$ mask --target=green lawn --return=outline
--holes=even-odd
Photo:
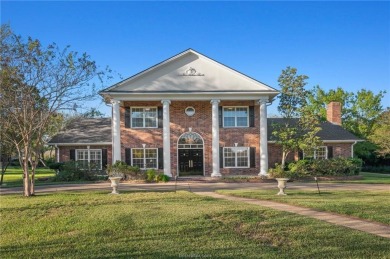
[[[260,190],[256,191],[250,190],[224,190],[218,191],[219,193],[262,200],[269,200],[312,208],[317,210],[333,212],[357,217],[370,220],[384,223],[390,225],[390,185],[389,187],[389,191],[332,191],[322,192],[320,196],[317,191],[288,190],[288,184],[285,192],[289,195],[283,196],[275,195],[278,191],[275,185],[275,190]]]
[[[337,181],[339,182],[350,183],[354,183],[373,184],[390,184],[390,174],[371,173],[367,172],[362,172],[359,174],[363,176],[363,179],[359,180],[351,180]]]
[[[110,195],[105,192],[75,192],[43,194],[30,198],[25,198],[19,195],[1,195],[0,248],[2,258],[172,258],[195,257],[222,258],[386,258],[390,253],[390,240],[358,231],[329,224],[324,222],[285,212],[281,212],[252,205],[226,201],[200,196],[182,191],[177,193],[171,192],[124,192],[120,195]]]

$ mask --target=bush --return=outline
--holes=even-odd
[[[161,173],[157,175],[155,179],[156,179],[156,182],[168,182],[170,180],[169,176],[165,175],[162,173]]]
[[[298,177],[319,176],[344,176],[357,175],[361,172],[362,162],[360,159],[350,158],[332,158],[334,159],[316,160],[301,160],[294,163],[289,163],[289,169],[294,175]]]
[[[108,165],[107,168],[107,175],[111,177],[116,176],[124,178],[125,180],[129,180],[142,179],[144,175],[140,174],[140,169],[137,167],[133,167],[126,164],[125,162],[121,161],[116,161],[114,165]]]
[[[74,161],[68,161],[59,166],[59,170],[56,175],[55,177],[55,181],[72,181],[85,180],[90,181],[97,180],[99,176],[100,173],[101,175],[101,170],[95,167],[83,168],[82,164]]]
[[[156,178],[156,171],[154,169],[150,169],[146,171],[146,181],[149,182],[153,182]]]
[[[390,174],[390,166],[372,166],[366,165],[362,167],[362,171],[365,172],[382,173],[386,174]]]
[[[291,178],[293,177],[293,173],[292,171],[284,170],[286,169],[282,168],[282,165],[276,164],[275,163],[275,168],[270,168],[268,172],[270,177],[275,178]]]

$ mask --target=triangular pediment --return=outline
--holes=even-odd
[[[191,49],[189,49],[140,73],[120,82],[105,90],[101,93],[113,93],[117,92],[126,93],[167,93],[190,92],[259,92],[257,93],[265,92],[275,96],[278,92],[274,89],[239,72],[209,58]]]

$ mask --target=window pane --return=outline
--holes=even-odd
[[[237,167],[248,167],[248,158],[246,157],[238,157],[237,160]]]
[[[233,117],[224,117],[224,126],[227,127],[231,127],[235,126],[235,118]]]
[[[132,127],[143,127],[143,118],[133,118],[132,116]]]
[[[145,157],[148,158],[157,158],[157,150],[155,149],[146,149],[145,152]]]
[[[146,168],[157,168],[157,159],[152,159],[148,158],[147,160],[146,158]]]
[[[140,168],[144,168],[144,164],[143,163],[144,159],[133,159],[133,164],[134,168],[136,166]]]
[[[133,159],[136,158],[142,158],[144,157],[143,150],[144,149],[133,149],[132,151],[132,155]]]
[[[236,108],[236,116],[239,117],[248,117],[248,109],[244,107],[240,108]]]
[[[224,117],[234,117],[235,115],[235,108],[231,107],[227,107],[229,108],[224,108],[224,113],[223,111]]]
[[[235,158],[225,158],[225,167],[235,167]]]
[[[247,117],[237,117],[237,126],[248,126],[248,121]]]
[[[157,123],[156,125],[156,119],[154,118],[145,118],[145,127],[156,127]]]

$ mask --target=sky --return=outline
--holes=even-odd
[[[383,90],[390,92],[390,2],[274,2],[260,1],[252,2],[191,1],[171,2],[91,1],[49,1],[1,1],[1,24],[8,23],[14,32],[24,37],[30,36],[38,39],[45,45],[55,42],[62,48],[70,44],[72,50],[89,53],[101,68],[108,66],[125,79],[185,50],[190,48],[279,90],[277,79],[282,70],[289,66],[297,68],[299,73],[309,76],[307,90],[317,85],[326,90],[334,89],[339,87],[351,92],[356,92],[364,88],[371,90],[376,94]],[[90,105],[109,115],[111,110],[99,99]],[[277,114],[277,101],[269,107],[269,116]],[[390,93],[386,94],[381,104],[385,107],[390,106]],[[121,80],[119,76],[111,82],[107,83],[107,87]]]

